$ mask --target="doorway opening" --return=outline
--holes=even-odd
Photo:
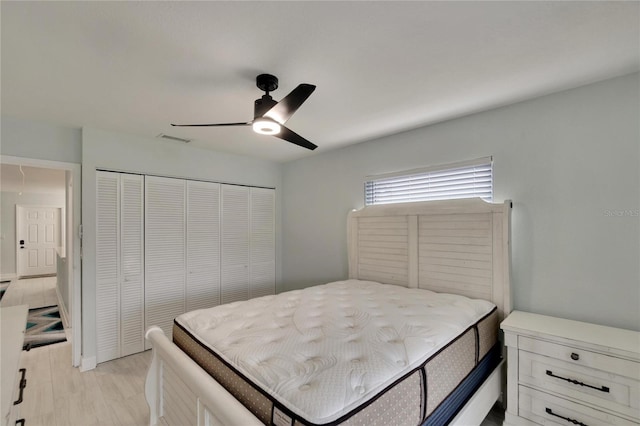
[[[81,356],[81,280],[80,189],[81,169],[79,164],[6,156],[0,156],[2,179],[2,269],[0,273],[2,280],[12,280],[55,275],[57,297],[71,330],[72,356],[71,365],[79,367]]]

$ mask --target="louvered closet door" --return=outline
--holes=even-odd
[[[119,295],[120,229],[120,195],[119,174],[107,172],[97,172],[96,177],[96,325],[97,359],[98,363],[117,358],[120,352],[120,299]]]
[[[144,176],[123,174],[120,177],[120,231],[121,268],[120,283],[121,357],[144,351],[144,218]]]
[[[220,185],[215,183],[191,181],[187,181],[187,244],[186,307],[187,311],[215,306],[220,304]]]
[[[275,294],[275,189],[250,188],[250,263],[249,298]]]
[[[221,288],[221,303],[229,303],[242,300],[248,300],[249,294],[249,187],[226,185],[221,185],[222,203],[221,242]]]
[[[147,176],[145,180],[145,324],[145,328],[154,325],[159,326],[171,340],[173,319],[185,311],[185,180]]]

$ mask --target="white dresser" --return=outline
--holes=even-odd
[[[28,305],[20,305],[0,308],[0,404],[2,415],[2,420],[0,426],[13,426],[22,422],[18,420],[20,404],[22,400],[23,390],[26,385],[25,370],[19,372],[20,356],[22,351],[28,311]]]
[[[504,425],[512,426],[529,425],[567,425],[590,426],[615,425],[640,425],[640,332],[607,327],[523,312],[514,311],[501,323],[508,352],[507,365],[507,408]]]

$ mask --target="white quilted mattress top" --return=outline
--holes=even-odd
[[[366,281],[347,280],[186,313],[177,318],[178,322],[241,373],[298,415],[313,423],[324,423],[336,420],[371,398],[408,372],[419,365],[493,309],[494,305],[487,301]]]

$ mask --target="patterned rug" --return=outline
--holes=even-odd
[[[32,348],[66,341],[64,329],[57,304],[52,306],[30,309],[27,318],[27,325],[24,342],[23,350],[29,350]]]
[[[2,298],[4,295],[10,284],[10,281],[5,281],[7,282],[0,282],[0,300],[2,300]]]

